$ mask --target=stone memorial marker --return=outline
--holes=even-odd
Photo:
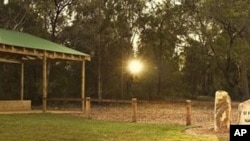
[[[215,132],[228,132],[230,127],[231,117],[231,99],[229,95],[226,91],[221,90],[217,90],[215,94],[215,102],[214,119],[214,128]]]
[[[239,104],[238,109],[239,113],[238,120],[238,124],[243,125],[250,125],[250,99],[248,100],[243,102]]]

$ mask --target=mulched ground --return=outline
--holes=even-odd
[[[137,123],[148,123],[163,124],[168,123],[175,124],[186,125],[186,104],[184,100],[182,101],[151,101],[149,102],[145,101],[137,103]],[[205,101],[192,101],[191,116],[191,126],[187,126],[187,127],[183,132],[188,134],[210,136],[215,136],[219,138],[222,137],[229,137],[229,132],[220,132],[216,133],[213,129],[214,123],[214,101],[209,102]],[[91,102],[91,119],[109,121],[121,121],[132,122],[132,108],[131,103],[116,103],[110,102],[112,103],[103,102],[105,103]],[[75,108],[60,108],[52,106],[50,108],[50,112],[59,113],[66,113],[73,114],[79,116],[86,117],[86,115],[79,111],[78,107],[78,112],[74,112]],[[232,115],[231,124],[235,124],[238,119],[238,103],[233,101],[232,106]]]
[[[138,103],[137,120],[138,123],[154,123],[158,124],[169,123],[177,124],[186,125],[186,112],[185,101],[181,102],[148,102]],[[213,129],[214,115],[214,102],[192,101],[191,120],[191,126],[187,126],[187,128],[184,132],[191,134],[224,136],[228,136],[230,133],[215,133]],[[113,103],[109,104],[92,104],[91,111],[91,118],[97,120],[120,121],[126,121],[130,122],[132,119],[132,111],[131,104],[117,104]],[[231,120],[232,124],[237,122],[238,114],[237,108],[239,103],[232,103],[232,118]]]

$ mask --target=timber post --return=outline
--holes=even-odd
[[[21,97],[20,95],[21,100],[24,100],[24,63],[21,63]]]
[[[82,61],[82,69],[81,84],[81,91],[82,105],[82,111],[84,114],[85,108],[85,61]]]
[[[187,127],[189,125],[191,125],[191,100],[186,100],[186,123]]]
[[[47,106],[47,60],[46,55],[44,55],[43,60],[43,67],[42,68],[43,72],[41,73],[43,73],[42,78],[42,82],[43,86],[42,84],[43,98],[43,112],[46,112]]]
[[[90,119],[91,117],[91,98],[90,97],[86,97],[86,115],[87,119]]]
[[[137,98],[132,98],[132,122],[136,122],[137,120]]]

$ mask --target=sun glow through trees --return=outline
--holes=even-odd
[[[133,74],[137,74],[141,72],[143,68],[143,65],[141,61],[136,59],[132,59],[134,60],[130,60],[128,64],[128,70]]]

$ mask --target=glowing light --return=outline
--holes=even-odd
[[[3,4],[4,2],[4,5],[7,5],[9,1],[8,0],[4,0]]]
[[[142,71],[143,67],[143,65],[141,61],[134,59],[135,60],[131,60],[128,65],[128,70],[133,74],[137,74]]]

